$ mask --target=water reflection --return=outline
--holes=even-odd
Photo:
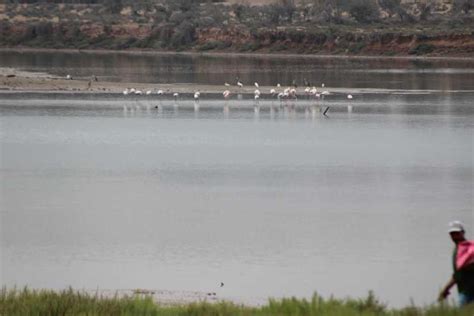
[[[456,90],[471,89],[474,85],[474,61],[464,60],[449,60],[385,59],[301,58],[293,57],[289,58],[233,55],[221,56],[177,55],[170,54],[158,55],[144,54],[49,52],[24,52],[20,53],[0,52],[0,67],[18,67],[22,69],[47,72],[64,76],[71,73],[76,77],[89,78],[93,73],[102,80],[113,81],[159,83],[188,83],[222,85],[226,82],[236,84],[234,77],[238,78],[250,87],[256,80],[262,85],[275,85],[280,82],[284,87],[295,82],[301,86],[305,84],[320,86],[324,82],[327,87],[370,88]]]

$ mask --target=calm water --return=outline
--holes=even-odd
[[[25,70],[47,72],[64,76],[70,74],[75,78],[89,77],[94,73],[100,80],[113,81],[159,83],[190,83],[223,85],[225,81],[235,85],[237,76],[246,84],[251,85],[256,81],[263,85],[289,85],[295,80],[301,87],[305,81],[318,86],[323,82],[328,87],[401,89],[474,90],[474,60],[419,60],[397,59],[351,59],[309,58],[275,58],[248,56],[208,56],[186,55],[140,55],[112,53],[101,54],[97,53],[66,53],[32,52],[16,53],[0,51],[0,67],[17,67]]]
[[[217,105],[198,113],[166,107],[163,113],[143,111],[123,114],[122,104],[100,109],[69,102],[51,107],[42,99],[40,107],[22,107],[14,100],[0,102],[1,196],[1,283],[5,285],[28,285],[32,287],[105,289],[142,288],[176,290],[216,291],[219,296],[253,301],[271,296],[310,296],[315,291],[326,296],[364,296],[370,289],[392,306],[407,305],[412,297],[417,304],[433,302],[450,274],[451,245],[446,232],[448,220],[457,219],[464,221],[472,238],[474,234],[473,146],[474,116],[472,109],[472,93],[413,95],[409,99],[392,96],[364,97],[353,113],[338,111],[325,118],[319,115],[262,111],[257,117],[252,110],[231,112],[227,117]],[[226,286],[217,288],[221,280]],[[472,76],[464,75],[468,83]]]

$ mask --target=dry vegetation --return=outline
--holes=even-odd
[[[208,0],[92,0],[60,1],[9,0],[0,6],[0,46],[11,47],[83,48],[172,50],[261,52],[324,53],[404,55],[408,54],[429,55],[471,55],[474,51],[474,11],[472,0],[454,0],[413,3],[402,0],[294,0],[255,1],[235,0],[228,2],[220,2]]]

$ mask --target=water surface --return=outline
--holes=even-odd
[[[450,246],[445,223],[454,218],[463,220],[473,230],[473,193],[473,117],[445,114],[359,114],[335,113],[329,118],[307,119],[302,112],[290,118],[262,113],[257,119],[251,111],[231,113],[227,118],[217,110],[192,115],[184,113],[124,116],[120,110],[81,111],[58,109],[53,114],[3,109],[1,118],[2,180],[2,284],[60,288],[71,285],[77,288],[152,288],[178,290],[218,291],[218,295],[250,300],[272,296],[310,296],[315,290],[324,295],[363,296],[371,289],[392,305],[408,304],[411,297],[418,303],[431,303],[450,272]],[[222,280],[226,285],[221,290],[216,287]]]
[[[199,112],[194,112],[192,100],[180,100],[179,107],[164,99],[162,112],[146,101],[97,98],[66,100],[3,98],[0,102],[0,155],[1,285],[41,288],[129,289],[138,288],[215,292],[220,296],[256,303],[269,297],[291,296],[308,297],[315,291],[323,295],[360,297],[371,290],[392,306],[408,305],[411,297],[417,304],[431,304],[450,275],[452,245],[447,234],[447,223],[455,218],[465,222],[470,237],[474,231],[473,148],[474,116],[471,92],[449,93],[445,90],[469,90],[473,87],[472,65],[448,61],[431,64],[404,61],[316,60],[308,66],[307,59],[279,59],[172,56],[97,55],[61,53],[41,53],[9,54],[1,51],[0,64],[61,74],[69,71],[85,77],[92,72],[106,79],[152,82],[218,83],[238,75],[248,81],[255,78],[266,84],[305,78],[335,86],[407,89],[397,94],[355,95],[351,114],[345,96],[332,95],[323,102],[332,109],[326,118],[300,99],[296,112],[278,108],[279,104],[263,99],[261,112],[255,114],[251,100],[230,100],[230,112],[225,114],[221,100],[201,100]],[[438,89],[435,93],[412,94],[409,89]]]
[[[363,88],[441,90],[472,90],[474,86],[474,60],[437,60],[374,58],[363,59],[359,58],[346,59],[342,58],[274,57],[266,55],[261,56],[229,55],[217,56],[203,55],[139,54],[80,52],[58,52],[32,51],[18,52],[0,51],[0,67],[16,67],[24,70],[45,72],[63,76],[69,74],[77,78],[88,78],[92,75],[98,76],[99,80],[110,81],[157,83],[185,83],[222,85],[226,82],[235,85],[238,78],[247,85],[252,85],[256,81],[263,85],[289,85],[294,82],[300,86],[307,84],[319,86],[323,83],[328,87]]]

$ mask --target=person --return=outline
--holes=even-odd
[[[474,241],[468,241],[465,236],[465,230],[463,224],[458,221],[454,221],[449,224],[449,233],[451,238],[455,245],[455,248],[453,254],[453,268],[454,272],[451,278],[439,295],[440,302],[449,296],[451,288],[456,284],[458,288],[460,307],[474,302]]]

